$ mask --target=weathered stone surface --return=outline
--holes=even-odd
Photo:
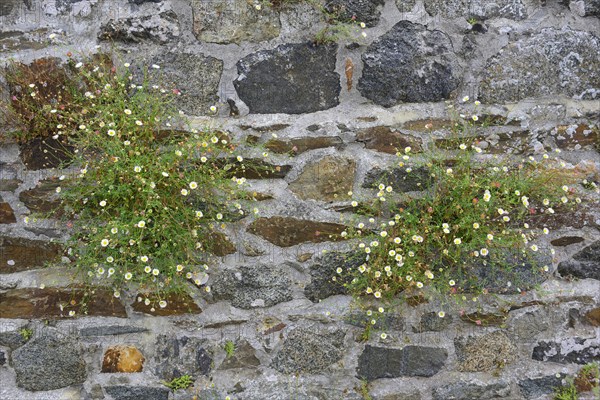
[[[236,344],[234,354],[224,360],[218,370],[224,370],[240,368],[251,368],[256,367],[260,365],[260,360],[256,356],[256,352],[254,348],[246,341],[242,341],[241,343]]]
[[[534,35],[526,37],[505,47],[500,53],[490,59],[484,71],[480,91],[480,101],[488,103],[501,103],[518,101],[526,98],[553,95],[563,95],[586,99],[597,98],[600,85],[600,39],[590,32],[574,31],[567,28],[561,30],[548,28]]]
[[[377,39],[374,43],[370,45],[362,56],[364,67],[362,75],[358,82],[358,89],[363,96],[384,107],[390,107],[403,102],[431,102],[447,99],[459,84],[458,67],[449,37],[440,31],[428,31],[425,26],[405,21],[400,21],[389,32]]]
[[[106,373],[133,373],[142,372],[145,359],[142,353],[135,346],[123,345],[116,345],[108,348],[104,354],[101,372]]]
[[[327,3],[326,8],[327,11],[336,15],[336,20],[343,22],[349,22],[353,21],[365,23],[366,27],[373,27],[379,23],[381,11],[384,5],[384,0],[334,0]]]
[[[6,356],[5,352],[0,350],[0,366],[4,366],[6,362]]]
[[[224,233],[216,231],[209,234],[209,242],[210,246],[207,250],[214,255],[222,257],[236,252],[236,248],[235,246]]]
[[[241,266],[238,271],[226,270],[219,272],[211,286],[211,291],[215,300],[230,300],[232,305],[244,309],[249,309],[257,307],[269,307],[279,303],[292,300],[291,285],[291,281],[287,275],[280,267],[265,265],[259,265],[255,266]]]
[[[20,7],[24,5],[22,0],[5,0],[7,1],[3,1],[0,5],[0,16],[5,16],[9,15]]]
[[[343,340],[345,333],[340,330],[329,332],[316,329],[302,328],[296,328],[289,333],[282,347],[272,360],[271,367],[283,373],[317,373],[322,372],[327,369],[330,365],[340,360],[343,355]]]
[[[600,306],[589,311],[585,314],[585,317],[588,322],[595,327],[600,327]]]
[[[525,6],[521,0],[446,0],[424,0],[425,8],[428,13],[433,16],[440,16],[452,18],[459,18],[468,19],[473,18],[485,20],[492,18],[505,18],[517,20],[521,20],[527,18],[527,11]]]
[[[350,159],[338,156],[326,156],[316,162],[305,167],[303,171],[296,180],[290,183],[288,187],[295,195],[304,200],[309,199],[324,201],[341,201],[350,198],[347,192],[352,191],[355,178],[356,170],[356,162]]]
[[[394,168],[390,170],[384,170],[377,168],[368,171],[363,183],[363,187],[368,188],[377,188],[380,183],[391,186],[395,191],[400,192],[420,191],[429,188],[433,182],[428,169],[424,167],[418,167],[416,168]]]
[[[168,400],[170,390],[165,387],[130,386],[106,386],[105,389],[107,394],[111,396],[115,400],[137,400],[141,399],[148,400]]]
[[[27,208],[33,212],[46,214],[55,213],[60,213],[61,211],[60,207],[61,203],[56,193],[56,188],[60,186],[60,181],[56,178],[51,178],[40,181],[35,188],[23,191],[19,195],[19,200],[24,203]]]
[[[419,346],[407,346],[401,349],[378,347],[366,345],[364,351],[360,356],[358,362],[357,373],[360,378],[370,381],[382,378],[394,378],[404,376],[414,376],[429,377],[435,375],[444,367],[447,357],[447,352],[445,349]]]
[[[318,45],[308,44],[283,44],[272,50],[264,50],[248,55],[237,63],[239,77],[233,82],[240,98],[249,108],[250,113],[277,113],[298,114],[314,112],[331,108],[339,104],[338,98],[341,88],[339,80],[339,75],[335,70],[337,45]]]
[[[404,153],[406,148],[409,147],[413,153],[422,151],[422,140],[413,136],[399,132],[387,126],[377,126],[362,130],[357,133],[356,140],[365,143],[365,148],[374,150],[390,154],[396,154],[398,151]]]
[[[572,11],[581,16],[593,16],[600,17],[600,0],[580,0],[576,1],[570,1],[570,7]]]
[[[140,327],[127,325],[108,325],[106,326],[103,325],[99,326],[87,327],[80,329],[80,334],[82,337],[93,336],[104,336],[121,335],[137,333],[143,333],[148,332],[147,328]]]
[[[556,239],[552,240],[550,243],[554,246],[561,247],[568,246],[573,244],[580,243],[584,241],[584,238],[577,236],[563,236],[563,237]]]
[[[596,241],[573,256],[572,260],[561,262],[558,267],[558,272],[564,276],[570,275],[582,279],[590,278],[593,279],[600,280],[600,241]]]
[[[154,295],[143,294],[139,293],[136,297],[136,301],[131,304],[133,311],[142,312],[146,314],[157,316],[166,316],[190,314],[198,314],[202,312],[200,308],[189,294],[183,292],[181,293],[175,293],[159,298]],[[160,300],[166,301],[166,307],[160,307]],[[146,304],[145,299],[150,299],[149,304]]]
[[[453,120],[443,119],[435,119],[431,118],[429,119],[424,119],[409,121],[403,124],[403,129],[415,131],[420,132],[430,132],[443,130],[447,130],[451,129],[454,124]]]
[[[442,318],[435,312],[429,312],[422,315],[418,326],[413,326],[412,330],[416,333],[431,331],[438,332],[442,331],[452,324],[453,318],[451,315],[446,315]]]
[[[15,179],[0,179],[0,191],[9,191],[11,192],[17,189],[22,182],[21,180]],[[4,167],[4,165],[0,165],[0,166]]]
[[[157,339],[156,348],[156,374],[162,379],[169,381],[177,377],[188,375],[196,377],[200,375],[208,375],[211,370],[213,360],[207,349],[207,344],[205,340],[199,338],[183,336],[179,338],[174,338],[167,335],[159,335]]]
[[[566,338],[559,342],[552,342],[540,341],[537,346],[533,349],[532,359],[540,361],[547,361],[565,364],[566,363],[586,364],[595,361],[600,361],[600,345],[597,339],[586,339],[574,337]]]
[[[496,331],[484,335],[475,337],[471,336],[467,337],[459,337],[454,340],[457,356],[459,363],[458,370],[465,372],[475,372],[490,371],[504,366],[516,360],[517,354],[517,349],[504,333],[500,331]]]
[[[360,328],[364,328],[369,325],[376,330],[382,330],[387,332],[392,331],[402,331],[404,327],[404,319],[400,314],[387,312],[382,315],[377,316],[375,324],[372,324],[373,317],[366,314],[366,312],[361,310],[362,311],[351,311],[343,316],[343,321],[349,324]]]
[[[83,383],[86,379],[86,366],[81,345],[73,338],[69,337],[61,338],[47,334],[45,334],[31,340],[26,344],[12,352],[11,359],[16,375],[16,385],[30,391],[46,391]]]
[[[169,10],[158,14],[111,20],[101,26],[98,39],[102,40],[117,41],[128,43],[138,43],[148,41],[164,45],[165,44],[180,36],[179,24],[177,16],[173,11]]]
[[[406,13],[412,11],[416,3],[416,0],[396,0],[395,2],[398,9],[401,13]]]
[[[509,397],[511,392],[510,385],[506,382],[501,381],[496,383],[486,384],[475,382],[467,382],[462,381],[439,387],[433,390],[433,400],[485,400],[499,398],[505,398]]]
[[[578,125],[562,125],[557,127],[555,138],[556,144],[560,149],[569,150],[578,150],[597,147],[600,145],[600,129],[597,127],[593,128],[585,124],[580,124]]]
[[[281,154],[283,153],[300,154],[309,150],[338,146],[342,145],[343,143],[342,139],[337,136],[334,137],[324,136],[318,137],[305,137],[282,140],[278,139],[272,139],[266,142],[264,146],[272,152]]]
[[[491,154],[521,154],[535,151],[532,143],[535,138],[529,130],[517,129],[509,132],[494,133],[487,135],[472,136],[466,139],[483,148],[484,152]],[[459,139],[447,138],[435,140],[436,146],[442,149],[450,149],[457,150],[461,144],[465,142],[464,138]],[[551,147],[545,146],[545,150],[549,151]]]
[[[0,224],[9,224],[14,223],[16,222],[16,218],[13,210],[9,203],[3,202],[0,202]],[[1,201],[1,197],[0,200]]]
[[[292,168],[292,166],[287,164],[281,165],[275,165],[259,159],[248,158],[240,162],[235,159],[221,159],[215,162],[216,165],[228,166],[228,176],[233,177],[251,179],[280,179],[285,177]]]
[[[364,262],[364,257],[359,253],[348,253],[330,252],[319,258],[314,264],[310,266],[309,272],[311,277],[311,281],[305,288],[304,292],[306,297],[313,302],[317,302],[330,296],[347,293],[347,289],[343,285],[351,281],[351,275],[347,273],[350,269],[355,269]],[[342,268],[344,273],[340,275],[336,273],[337,268]],[[332,277],[337,277],[334,282]]]
[[[220,0],[209,2],[194,0],[192,4],[193,20],[193,30],[197,39],[202,42],[218,43],[222,44],[248,42],[260,42],[279,37],[280,27],[279,14],[270,7],[264,7],[258,10],[253,3],[242,0]]]
[[[48,288],[42,289],[27,288],[11,290],[0,294],[0,318],[26,319],[71,318],[69,311],[75,311],[77,317],[82,315],[81,309],[85,291],[81,289]],[[93,293],[89,298],[85,308],[86,316],[106,316],[127,318],[127,314],[122,303],[114,297],[112,292],[93,288]]]
[[[36,138],[21,145],[21,158],[25,166],[30,170],[38,170],[48,168],[56,168],[62,165],[68,165],[71,161],[74,147],[65,144],[59,139],[48,138]]]
[[[541,396],[550,394],[554,392],[555,388],[562,386],[562,380],[567,376],[562,374],[558,377],[555,375],[551,375],[539,378],[530,378],[519,381],[518,384],[521,392],[526,399],[532,399],[541,397]]]
[[[4,346],[9,348],[13,350],[27,343],[27,341],[23,335],[18,331],[8,331],[4,332],[0,332],[0,346]]]
[[[319,243],[327,241],[335,241],[344,240],[341,234],[347,227],[341,224],[303,220],[287,217],[276,216],[268,218],[259,218],[252,223],[248,228],[248,232],[255,234],[276,245],[282,247],[288,247],[307,242]]]
[[[211,114],[210,107],[218,102],[218,88],[223,68],[223,62],[219,59],[201,54],[173,53],[165,53],[146,61],[147,65],[156,64],[161,67],[160,72],[152,75],[151,79],[154,83],[177,89],[182,94],[177,97],[176,106],[187,114],[194,115],[202,115]]]
[[[491,312],[489,313],[477,311],[472,313],[465,313],[461,314],[460,318],[462,321],[475,324],[479,326],[499,326],[505,323],[508,316],[507,312]]]
[[[43,241],[25,239],[0,236],[0,247],[3,251],[0,251],[0,274],[17,272],[44,267],[45,263],[55,261],[62,254],[60,245]]]

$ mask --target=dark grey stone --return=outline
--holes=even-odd
[[[505,398],[509,396],[511,391],[510,386],[507,382],[500,382],[488,384],[471,383],[462,381],[442,386],[433,390],[433,400],[485,400],[497,398]]]
[[[396,331],[402,331],[404,327],[404,318],[397,314],[389,312],[377,316],[375,324],[371,324],[372,316],[368,316],[365,311],[354,311],[344,315],[343,320],[347,323],[351,325],[363,328],[368,324],[375,330]]]
[[[339,75],[335,70],[337,44],[315,46],[310,43],[304,44],[283,44],[272,50],[265,50],[250,54],[237,63],[239,77],[233,82],[240,98],[249,108],[250,113],[278,113],[297,114],[308,113],[331,108],[339,104],[338,98],[341,88]]]
[[[145,3],[160,3],[164,0],[128,0],[129,3],[139,5]]]
[[[480,100],[485,103],[500,103],[513,102],[527,98],[547,96],[560,94],[578,99],[597,99],[600,87],[600,39],[592,33],[572,30],[567,28],[561,29],[547,28],[536,34],[525,37],[507,46],[489,60],[483,73],[480,89]]]
[[[364,67],[362,75],[358,82],[358,89],[363,96],[384,107],[390,107],[403,102],[432,102],[447,99],[460,83],[458,76],[458,64],[450,39],[445,33],[436,30],[430,31],[424,25],[416,24],[406,21],[400,21],[393,28],[370,45],[362,56]]]
[[[532,359],[539,361],[549,361],[563,364],[568,363],[585,364],[600,360],[600,345],[597,339],[568,338],[560,342],[552,342],[540,341],[537,346],[533,349]]]
[[[83,351],[79,342],[71,337],[61,338],[46,334],[45,335],[32,339],[26,344],[12,352],[12,364],[16,373],[16,384],[20,387],[32,391],[48,391],[82,383],[86,380],[86,364],[83,358]]]
[[[27,342],[23,337],[18,331],[9,331],[5,332],[0,332],[0,346],[4,346],[9,348],[13,350],[23,345]]]
[[[593,16],[600,17],[600,0],[585,0],[581,1],[581,0],[577,3],[582,3],[583,9],[583,16]]]
[[[108,386],[104,388],[107,394],[113,397],[114,400],[168,400],[170,390],[165,387],[156,387],[134,386],[122,386]]]
[[[6,361],[6,356],[4,351],[0,350],[0,366],[1,366],[5,365]]]
[[[339,330],[331,332],[308,328],[296,328],[289,333],[282,347],[272,360],[271,367],[283,373],[317,373],[322,372],[328,367],[342,358],[344,349],[343,344],[345,332]]]
[[[20,6],[22,5],[23,1],[21,0],[3,0],[0,4],[0,16],[6,16],[10,14]]]
[[[211,285],[211,291],[215,300],[230,300],[232,305],[244,309],[249,309],[257,307],[269,307],[279,303],[292,300],[291,281],[287,275],[286,271],[281,267],[265,265],[257,265],[253,266],[241,266],[238,271],[227,270],[223,271],[216,276],[214,281]]]
[[[357,253],[346,253],[332,252],[324,255],[317,260],[316,263],[310,266],[311,281],[305,288],[304,292],[306,297],[313,302],[318,302],[318,301],[334,295],[346,294],[347,290],[343,285],[350,282],[351,276],[349,270],[354,270],[364,262],[364,255]],[[337,268],[342,268],[344,273],[340,274],[336,273]],[[336,276],[336,281],[331,280]]]
[[[396,0],[395,2],[398,9],[401,13],[407,13],[411,11],[414,7],[416,3],[416,0]]]
[[[531,399],[540,397],[554,392],[555,388],[562,386],[562,380],[566,378],[566,375],[562,374],[559,377],[552,375],[539,378],[530,378],[522,380],[518,382],[521,392],[526,399]]]
[[[187,337],[173,338],[166,335],[159,335],[157,339],[156,348],[156,375],[168,381],[184,375],[188,375],[196,377],[200,375],[208,375],[212,368],[212,364],[213,360],[206,348],[207,344],[205,340],[193,337]]]
[[[416,333],[431,331],[439,332],[445,329],[452,323],[453,319],[452,315],[447,315],[443,318],[439,317],[438,313],[434,312],[430,312],[422,315],[418,326],[413,326],[412,330]]]
[[[131,326],[111,325],[106,326],[98,326],[82,328],[80,331],[80,336],[102,336],[117,335],[148,332],[148,329],[141,327]]]
[[[382,378],[394,378],[404,376],[413,376],[430,377],[436,374],[444,367],[447,357],[447,352],[445,349],[419,346],[407,346],[401,349],[378,347],[366,345],[364,351],[359,357],[357,371],[359,378],[370,381]]]
[[[433,182],[429,170],[425,167],[417,167],[408,172],[407,173],[406,168],[394,168],[390,170],[383,170],[379,168],[375,168],[367,172],[367,174],[363,183],[363,187],[368,188],[377,188],[380,183],[392,186],[396,192],[422,191],[430,187]]]
[[[180,36],[179,22],[177,16],[173,11],[169,10],[158,14],[111,20],[101,26],[98,36],[100,40],[118,41],[126,43],[138,43],[148,41],[163,45]]]
[[[335,15],[337,21],[348,23],[353,21],[362,22],[368,27],[373,27],[379,23],[381,11],[384,5],[384,0],[334,0],[326,3],[326,10]]]
[[[561,275],[565,276],[569,275],[577,278],[584,279],[590,278],[593,279],[600,280],[600,241],[596,241],[573,256],[572,260],[561,262],[558,267],[558,271]]]
[[[493,18],[504,18],[517,20],[521,20],[527,18],[527,10],[522,0],[429,0],[425,0],[425,8],[427,12],[433,16],[440,16],[450,18],[463,18],[467,20],[471,18],[475,18],[483,20]]]
[[[234,352],[232,356],[227,356],[220,366],[218,370],[224,370],[240,368],[252,368],[256,367],[260,365],[260,360],[256,356],[256,351],[246,340],[236,343]]]

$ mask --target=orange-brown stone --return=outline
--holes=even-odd
[[[347,227],[341,224],[303,220],[287,217],[276,216],[269,218],[260,218],[254,221],[248,228],[249,232],[260,236],[272,243],[278,246],[287,247],[307,242],[319,243],[327,241],[335,241],[344,240],[341,234]]]
[[[372,149],[381,152],[392,154],[396,154],[398,151],[403,152],[405,148],[410,147],[413,153],[422,151],[422,142],[419,138],[396,131],[389,127],[383,126],[377,126],[358,131],[356,139],[359,142],[364,142],[367,149]]]
[[[135,346],[119,345],[117,346],[109,347],[105,352],[102,364],[102,373],[131,373],[142,372],[145,359],[141,352]]]

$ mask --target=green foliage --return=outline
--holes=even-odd
[[[29,328],[23,328],[19,330],[19,333],[25,342],[29,341],[33,334],[33,330]]]
[[[578,400],[578,394],[576,388],[571,378],[565,386],[561,386],[554,389],[554,395],[553,400]]]
[[[146,70],[143,66],[113,65],[110,57],[68,60],[63,88],[43,105],[26,103],[14,105],[13,110],[23,122],[32,116],[37,127],[45,126],[49,133],[75,148],[72,155],[74,162],[57,191],[62,201],[66,226],[70,228],[69,253],[78,275],[88,282],[113,287],[117,298],[121,289],[134,287],[143,292],[164,293],[183,289],[188,279],[203,281],[210,253],[218,246],[226,222],[244,213],[240,204],[238,188],[246,179],[233,176],[231,159],[235,160],[235,149],[226,135],[215,131],[190,129],[184,114],[176,109],[175,102],[180,90],[162,82],[159,65]],[[43,82],[33,79],[26,87],[41,97]],[[167,306],[164,300],[158,302],[161,307]]]
[[[224,345],[224,349],[228,358],[233,356],[235,352],[236,347],[233,341],[229,340],[227,340]]]
[[[360,387],[357,388],[358,393],[362,396],[364,400],[372,400],[372,398],[369,392],[368,381],[364,380],[360,380]]]
[[[194,381],[192,377],[188,375],[184,375],[173,379],[169,382],[163,381],[162,384],[170,389],[174,391],[176,391],[180,389],[186,389],[192,385]]]

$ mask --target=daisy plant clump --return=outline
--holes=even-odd
[[[511,292],[541,280],[534,277],[550,272],[553,250],[545,248],[535,239],[550,232],[546,227],[534,228],[533,223],[537,217],[550,215],[581,203],[576,186],[557,158],[548,154],[511,161],[485,155],[473,137],[456,137],[456,152],[431,152],[413,157],[410,147],[400,151],[398,166],[408,178],[415,171],[427,170],[432,184],[417,196],[405,193],[396,193],[393,180],[381,182],[372,199],[356,199],[352,202],[357,220],[354,228],[345,234],[357,240],[355,251],[365,260],[357,268],[337,269],[337,276],[346,275],[346,286],[357,298],[366,300],[370,307],[378,303],[391,305],[400,299],[434,298],[447,305],[446,297],[477,301],[477,296],[493,291],[498,293]],[[478,128],[466,118],[460,123],[472,133]],[[440,309],[437,314],[442,319],[448,310]]]
[[[64,84],[69,93],[68,102],[59,97],[52,99],[52,133],[65,138],[74,149],[72,165],[58,190],[71,236],[68,245],[68,253],[78,275],[91,284],[109,286],[118,298],[122,290],[132,288],[150,294],[159,307],[167,307],[166,294],[184,289],[189,279],[200,285],[206,282],[206,259],[224,237],[220,231],[226,223],[244,213],[239,201],[244,178],[233,177],[227,160],[236,158],[235,148],[224,134],[215,131],[189,129],[184,115],[173,104],[180,90],[160,83],[160,67],[136,68],[125,62],[114,66],[112,62],[96,63],[93,59],[77,60],[69,58],[66,66],[70,79]],[[46,113],[46,108],[39,108],[38,113]]]

